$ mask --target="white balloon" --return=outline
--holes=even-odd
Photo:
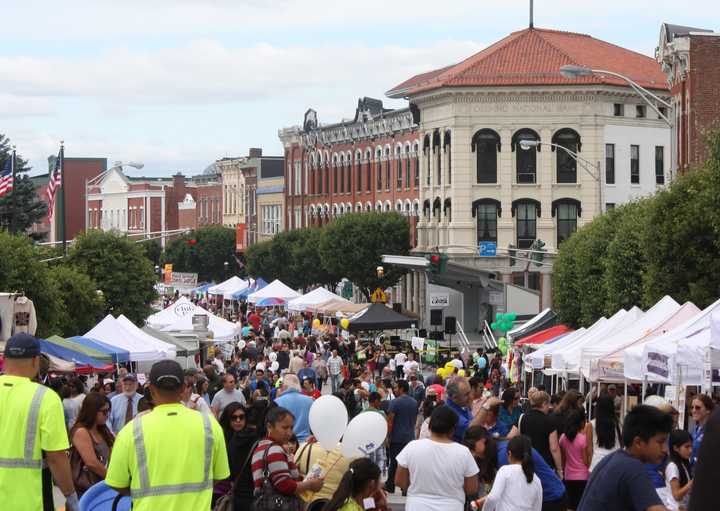
[[[237,345],[238,349],[242,350],[243,349],[244,349],[246,345],[246,341],[244,340],[240,340]]]
[[[279,364],[277,361],[273,361],[270,367],[273,372],[277,372],[277,371],[279,368]]]
[[[343,438],[341,451],[343,455],[348,458],[354,458],[366,456],[381,447],[387,436],[387,421],[380,413],[372,412],[365,412],[358,415],[350,422]]]
[[[323,448],[327,450],[334,449],[345,431],[348,423],[348,417],[347,410],[343,402],[338,398],[332,395],[324,395],[317,399],[312,405],[309,414],[309,424],[314,436]]]
[[[659,408],[667,404],[667,401],[663,398],[659,396],[655,395],[654,395],[647,397],[643,403],[642,404]]]
[[[272,361],[270,362],[275,362],[277,359],[277,353],[275,352],[270,352],[268,356],[268,358]]]

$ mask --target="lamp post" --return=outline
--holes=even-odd
[[[223,264],[224,268],[225,279],[229,278],[228,277],[228,274],[229,264],[226,260]]]
[[[599,164],[594,164],[583,158],[577,153],[559,144],[543,142],[536,140],[523,140],[519,143],[521,150],[528,150],[540,146],[545,146],[563,150],[565,152],[580,164],[586,172],[588,174],[597,182],[598,194],[598,215],[602,214],[602,189],[603,185],[601,177],[601,172]],[[595,173],[591,172],[588,166],[592,167],[595,171]]]

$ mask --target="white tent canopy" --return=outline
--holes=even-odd
[[[131,321],[122,314],[115,319],[118,323],[135,337],[143,341],[150,346],[155,346],[160,351],[166,353],[168,358],[175,358],[176,354],[177,346],[158,339],[148,334],[139,328]]]
[[[308,308],[331,300],[343,301],[347,303],[352,303],[347,300],[332,292],[322,287],[318,288],[297,298],[290,300],[287,305],[288,310],[295,311],[304,311]]]
[[[591,379],[591,365],[603,356],[608,355],[619,349],[630,345],[662,325],[681,309],[681,305],[669,296],[665,296],[644,314],[642,319],[631,325],[626,329],[597,343],[584,345],[580,351],[579,369],[586,379]]]
[[[208,294],[219,295],[224,295],[227,291],[233,290],[237,291],[243,289],[249,285],[249,283],[237,276],[234,276],[229,279],[214,286],[208,288]]]
[[[232,300],[234,294],[247,289],[250,285],[250,281],[241,280],[236,287],[231,287],[227,289],[222,293],[225,300]]]
[[[192,319],[194,315],[204,315],[209,316],[208,329],[213,332],[215,339],[222,340],[232,340],[237,334],[238,329],[236,324],[214,315],[210,313],[205,309],[194,304],[185,297],[180,297],[177,301],[165,309],[147,318],[146,323],[152,327],[167,332],[193,331]]]
[[[536,350],[523,356],[524,368],[529,372],[535,369],[543,369],[545,357],[550,355],[555,351],[569,345],[590,331],[589,329],[582,328],[569,333],[557,341],[549,344],[543,344]],[[591,329],[602,322],[607,321],[605,318],[602,318],[591,327]]]
[[[129,352],[131,361],[154,361],[166,358],[170,358],[167,352],[160,351],[157,346],[146,343],[143,339],[137,337],[127,330],[111,315],[107,315],[102,321],[84,335],[86,337],[97,340],[109,345],[117,347]]]
[[[276,279],[265,287],[256,292],[249,295],[248,300],[249,303],[256,303],[264,299],[268,299],[272,298],[287,301],[300,297],[300,294],[283,283],[280,280]]]

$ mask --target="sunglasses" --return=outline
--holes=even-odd
[[[236,415],[232,415],[231,418],[232,421],[240,421],[245,420],[245,415],[243,414],[240,414]]]

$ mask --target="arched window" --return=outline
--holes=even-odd
[[[493,242],[497,243],[497,220],[501,213],[501,203],[497,200],[488,198],[476,200],[472,204],[472,214],[476,217],[477,227],[477,242]]]
[[[366,191],[369,192],[371,191],[372,183],[372,152],[368,151],[366,154]]]
[[[441,144],[440,135],[440,130],[435,130],[433,136],[433,151],[435,158],[435,166],[436,180],[435,185],[442,185],[442,169],[441,165],[442,155],[440,148]]]
[[[414,185],[416,189],[420,187],[420,178],[419,155],[419,144],[416,143],[413,147],[413,157],[414,171],[413,169],[414,175]]]
[[[390,190],[392,179],[392,163],[391,152],[389,146],[385,150],[385,187],[386,191]]]
[[[439,220],[440,219],[441,209],[441,201],[439,197],[436,197],[433,202],[432,211],[433,209],[433,216]]]
[[[452,183],[452,176],[451,143],[451,134],[450,130],[447,130],[444,135],[443,148],[443,153],[445,154],[447,171],[447,183],[450,184]]]
[[[516,225],[517,247],[524,249],[530,248],[537,236],[537,220],[541,215],[541,205],[539,201],[532,199],[519,199],[512,202],[512,213],[516,218]]]
[[[339,169],[336,161],[333,161],[333,193],[338,193],[339,175]]]
[[[330,161],[326,160],[325,181],[324,189],[324,193],[330,194]]]
[[[501,140],[499,134],[493,130],[489,129],[481,129],[473,136],[471,145],[472,149],[476,154],[476,182],[480,184],[487,183],[497,183],[497,174],[498,154],[501,150]]]
[[[426,134],[424,139],[423,146],[423,155],[425,156],[426,166],[426,186],[430,186],[431,172],[431,163],[430,140],[430,134]]]
[[[566,149],[557,148],[556,154],[556,175],[557,183],[577,183],[577,161],[571,153],[578,153],[581,148],[581,142],[580,135],[574,130],[567,127],[556,132],[553,137],[551,142]],[[551,150],[555,151],[556,147],[553,146]]]
[[[339,172],[338,170],[339,178],[339,192],[344,194],[345,190],[345,156],[341,153],[339,160]]]
[[[403,182],[403,165],[402,150],[401,146],[396,146],[395,155],[396,180],[396,187],[398,191],[402,190]]]
[[[429,220],[431,208],[430,201],[429,199],[425,199],[423,203],[423,216]]]
[[[356,192],[360,192],[362,189],[362,152],[356,152],[355,156],[354,169],[356,176]]]
[[[376,188],[379,192],[382,188],[383,161],[382,154],[382,149],[379,148],[376,152],[375,164],[376,172]]]
[[[518,184],[532,184],[537,182],[537,152],[541,152],[538,144],[537,149],[523,145],[521,141],[528,140],[540,141],[539,135],[533,130],[526,128],[518,131],[513,135],[512,142],[512,151],[516,152],[516,178]]]
[[[553,201],[552,206],[552,214],[557,220],[557,246],[569,238],[572,233],[576,232],[577,228],[577,219],[581,214],[582,210],[580,201],[570,198],[564,198]]]
[[[405,182],[405,189],[409,189],[411,185],[411,148],[409,144],[405,148],[404,168]]]
[[[443,215],[447,220],[447,222],[452,222],[452,203],[450,198],[446,198],[444,201],[443,206]]]

